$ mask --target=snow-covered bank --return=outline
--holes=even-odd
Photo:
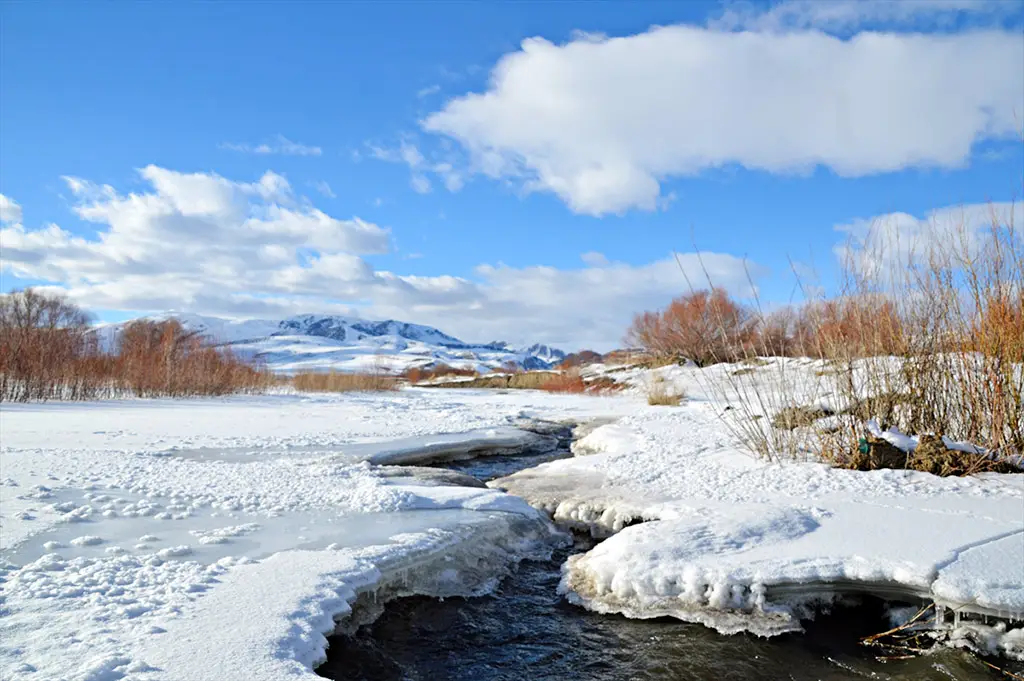
[[[594,610],[636,617],[670,616],[707,625],[726,633],[746,630],[766,636],[801,629],[798,621],[834,595],[857,590],[933,600],[954,610],[1024,620],[1024,475],[986,475],[968,478],[944,478],[903,470],[849,471],[812,463],[766,463],[739,451],[718,416],[721,405],[695,400],[680,409],[647,410],[599,428],[575,444],[576,458],[548,463],[489,483],[524,498],[564,525],[610,537],[590,552],[571,558],[565,567],[562,588],[570,600]],[[998,638],[1004,655],[1024,656],[1024,640],[1019,631]]]
[[[367,458],[399,462],[467,455],[482,449],[512,451],[548,441],[545,436],[510,428],[522,419],[539,416],[574,419],[626,413],[632,401],[526,393],[500,396],[471,390],[454,394],[412,390],[380,395],[285,395],[239,398],[2,406],[0,413],[0,513],[3,615],[0,625],[0,677],[7,679],[253,679],[313,676],[311,665],[321,659],[335,617],[345,617],[361,592],[378,598],[415,593],[441,596],[485,592],[519,559],[543,555],[561,539],[544,517],[521,500],[492,489],[451,485],[459,480],[447,471],[377,468]]]

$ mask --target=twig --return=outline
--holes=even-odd
[[[914,624],[927,612],[935,607],[934,602],[918,611],[910,620],[899,626],[884,632],[879,633],[866,637],[861,640],[861,644],[869,645],[873,644],[880,638],[905,630]]]

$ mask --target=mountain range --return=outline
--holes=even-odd
[[[176,318],[186,329],[200,333],[216,345],[229,347],[240,355],[262,361],[273,371],[287,374],[305,371],[336,371],[359,372],[377,370],[398,373],[414,367],[428,368],[440,364],[484,371],[512,363],[524,369],[547,369],[563,360],[566,355],[563,351],[543,344],[535,344],[525,348],[514,348],[501,341],[482,344],[468,343],[432,327],[393,320],[375,321],[336,315],[299,315],[279,320],[234,320],[190,314],[172,314],[142,318],[153,322]],[[121,329],[134,320],[96,327],[103,345],[112,347]]]

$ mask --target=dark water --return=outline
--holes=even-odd
[[[883,602],[870,600],[816,619],[803,635],[788,635],[768,640],[748,635],[724,636],[702,626],[683,623],[673,619],[641,620],[592,613],[565,602],[556,592],[562,563],[572,553],[590,549],[589,539],[580,539],[575,547],[557,552],[551,561],[525,563],[490,597],[440,600],[422,597],[399,599],[387,605],[380,619],[351,636],[330,637],[327,660],[316,673],[337,681],[489,681],[550,680],[637,681],[809,681],[858,679],[931,681],[1009,679],[971,655],[946,649],[908,660],[880,662],[857,640],[889,628]],[[565,449],[541,455],[497,456],[438,465],[488,480],[570,454]],[[1019,675],[1024,664],[1011,667]],[[1005,668],[1005,661],[992,660]]]
[[[541,454],[528,453],[514,456],[484,456],[469,460],[435,463],[431,467],[448,469],[470,475],[484,482],[509,475],[521,470],[539,465],[543,463],[573,456],[568,448],[561,448],[550,452]]]
[[[397,600],[386,607],[384,615],[352,636],[331,637],[327,662],[317,670],[320,675],[335,680],[411,681],[560,680],[645,681],[694,680],[719,681],[888,679],[934,681],[1007,678],[966,653],[944,650],[909,660],[878,662],[869,650],[857,644],[859,637],[888,629],[882,602],[872,601],[816,619],[804,635],[788,635],[768,640],[747,635],[723,636],[701,626],[669,619],[637,620],[591,613],[567,603],[556,594],[560,565],[569,553],[563,550],[553,561],[525,563],[492,597],[440,600],[418,597]]]

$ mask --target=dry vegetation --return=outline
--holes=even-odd
[[[656,406],[678,406],[682,401],[684,396],[677,388],[673,388],[661,375],[654,375],[647,388],[647,401],[649,405]]]
[[[436,377],[431,373],[425,374],[437,380],[418,384],[426,387],[447,388],[540,390],[550,392],[585,394],[605,394],[621,390],[624,386],[607,377],[594,377],[585,379],[578,368],[572,368],[565,370],[541,370],[525,371],[517,365],[507,365],[493,369],[490,373],[479,375],[474,372],[469,380],[444,380],[446,373]],[[404,375],[409,382],[414,384],[410,377],[423,375],[418,372],[408,372]]]
[[[359,373],[347,373],[332,371],[327,373],[317,372],[305,372],[297,374],[291,380],[292,385],[298,390],[306,392],[342,392],[365,391],[386,391],[397,390],[399,385],[398,377],[388,375],[383,372]]]
[[[962,225],[935,225],[912,244],[900,243],[884,225],[876,226],[866,238],[844,249],[840,294],[830,299],[809,299],[797,307],[763,313],[757,301],[745,306],[718,289],[691,292],[674,301],[666,310],[638,315],[628,338],[657,358],[690,358],[701,366],[766,357],[807,357],[822,362],[811,385],[801,361],[774,361],[769,368],[718,372],[709,390],[733,405],[735,417],[727,420],[750,448],[769,458],[809,451],[821,452],[837,465],[859,468],[896,464],[895,458],[864,456],[877,448],[865,431],[866,419],[920,438],[922,450],[912,457],[902,454],[902,466],[946,474],[1003,468],[1006,461],[1020,461],[1024,448],[1024,240],[1009,215],[993,215],[987,228],[975,232]],[[942,442],[941,437],[982,447],[986,455],[958,452]],[[834,415],[818,406],[822,398],[838,407]]]
[[[83,400],[128,396],[154,397],[161,396],[181,397],[263,391],[272,381],[270,374],[254,363],[242,360],[226,349],[210,347],[201,336],[187,331],[176,321],[137,321],[126,326],[113,349],[102,350],[86,316],[77,306],[58,296],[45,295],[28,289],[0,296],[0,401]]]
[[[480,375],[474,368],[464,368],[452,367],[443,363],[438,363],[429,368],[425,367],[416,367],[408,369],[402,376],[411,384],[415,384],[442,378],[469,377],[476,377]]]

